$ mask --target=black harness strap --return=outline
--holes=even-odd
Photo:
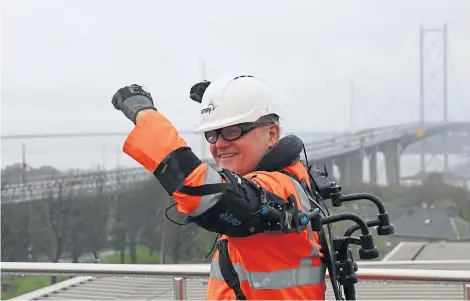
[[[300,180],[293,174],[283,170],[279,171],[279,172],[284,174],[290,177],[299,183],[305,192],[306,193],[310,196],[312,196],[312,193],[308,186],[306,181],[305,180],[305,179]]]
[[[293,179],[300,183],[305,192],[311,196],[313,195],[307,185],[306,181],[303,178],[301,182],[295,175],[286,171],[278,171],[289,176]],[[326,237],[324,232],[323,227],[322,228],[318,233],[321,246],[326,245]],[[328,264],[329,260],[327,260],[331,257],[327,256],[323,256],[322,258],[321,256],[321,262],[327,264]],[[317,207],[317,205],[311,201],[310,202],[311,205],[313,209],[313,207]],[[312,225],[312,231],[313,229],[313,223]]]
[[[230,259],[228,251],[228,240],[224,239],[218,241],[217,246],[218,244],[219,258],[219,266],[223,277],[228,286],[233,290],[238,300],[248,300],[243,293],[240,286],[240,282],[237,274]]]

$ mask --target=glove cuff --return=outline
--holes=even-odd
[[[125,115],[135,124],[136,122],[136,117],[138,112],[145,109],[156,109],[154,106],[152,101],[148,98],[144,96],[138,95],[130,97],[129,98],[123,101],[121,110],[122,110]]]
[[[152,105],[150,106],[144,106],[137,108],[136,109],[132,111],[132,115],[130,117],[131,121],[135,124],[136,124],[136,120],[137,116],[140,111],[148,109],[152,109],[156,111],[159,111]]]

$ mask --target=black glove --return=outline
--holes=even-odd
[[[203,81],[193,85],[190,91],[190,98],[195,101],[200,103],[202,102],[202,98],[205,91],[210,84],[210,81]]]
[[[118,90],[114,95],[112,99],[112,103],[116,109],[122,111],[125,116],[129,119],[135,124],[136,122],[136,117],[138,112],[145,109],[152,109],[157,110],[154,106],[152,98],[149,92],[145,91],[143,87],[135,84],[124,87]]]

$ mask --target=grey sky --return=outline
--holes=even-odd
[[[285,110],[284,127],[290,131],[342,131],[349,127],[349,79],[354,75],[355,89],[355,126],[362,127],[414,121],[418,119],[418,42],[419,26],[438,27],[448,23],[449,47],[449,98],[451,119],[470,118],[470,54],[470,1],[432,1],[428,0],[398,1],[176,1],[87,1],[39,0],[31,1],[3,0],[2,87],[2,134],[25,133],[100,131],[128,131],[133,125],[111,107],[110,101],[114,92],[123,85],[136,83],[148,86],[160,110],[180,129],[192,129],[198,121],[199,106],[188,99],[189,87],[200,79],[200,58],[206,58],[208,79],[232,71],[250,71],[264,78],[278,92],[280,104]],[[440,103],[428,111],[427,116],[441,116]],[[407,108],[405,113],[399,113],[401,104]]]

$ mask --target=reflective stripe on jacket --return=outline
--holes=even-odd
[[[322,255],[318,236],[309,227],[299,234],[295,233],[286,234],[276,231],[263,233],[241,238],[234,238],[224,236],[220,239],[227,239],[229,256],[240,281],[240,286],[247,299],[291,299],[325,300],[325,267],[321,260]],[[124,146],[124,152],[133,158],[150,171],[154,172],[157,167],[170,153],[179,148],[186,146],[186,142],[180,137],[171,123],[161,113],[151,110],[137,124],[126,140]],[[280,172],[268,172],[258,171],[246,175],[265,189],[286,199],[292,194],[296,197],[299,208],[308,211],[310,204],[306,195],[299,183],[290,177]],[[204,196],[190,196],[175,190],[172,196],[177,203],[177,209],[180,213],[195,216],[200,214],[211,208],[217,201],[220,193]],[[225,282],[221,274],[218,262],[218,251],[213,258],[206,299],[229,300],[236,300],[234,292]],[[185,186],[197,186],[205,184],[220,183],[222,179],[218,172],[205,163],[201,163],[184,181]],[[283,169],[301,179],[305,179],[310,186],[307,170],[300,161]]]

